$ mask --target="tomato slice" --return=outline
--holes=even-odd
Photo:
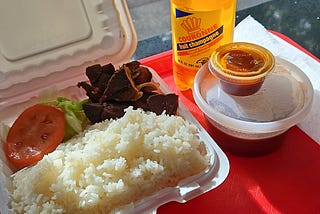
[[[64,136],[65,120],[64,112],[57,107],[43,104],[37,104],[26,109],[14,122],[8,133],[4,148],[7,159],[18,168],[22,168],[33,164],[42,159],[44,155],[54,151],[58,145],[62,142]]]

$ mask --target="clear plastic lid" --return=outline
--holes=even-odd
[[[195,77],[194,93],[195,101],[202,110],[212,121],[226,132],[237,137],[259,138],[262,137],[271,137],[284,131],[300,122],[304,118],[311,108],[313,96],[313,89],[310,81],[306,75],[298,68],[292,64],[280,58],[276,58],[276,63],[274,72],[266,78],[260,90],[254,94],[249,96],[234,96],[226,93],[220,88],[218,80],[211,74],[208,68],[202,68]]]

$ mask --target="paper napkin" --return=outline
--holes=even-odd
[[[294,64],[302,70],[309,78],[313,86],[314,90],[314,95],[313,104],[310,112],[305,119],[298,124],[299,127],[319,144],[320,144],[320,63],[308,55],[282,39],[278,37],[267,31],[267,29],[252,17],[248,16],[238,24],[235,28],[234,37],[234,41],[238,41],[249,42],[261,45],[271,51],[274,55],[282,58]]]

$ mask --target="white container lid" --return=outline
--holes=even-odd
[[[82,78],[88,63],[110,62],[116,65],[129,60],[136,48],[137,40],[133,24],[126,4],[123,0],[78,1],[46,0],[48,1],[32,0],[23,2],[16,0],[1,1],[0,16],[0,105],[13,99],[18,100],[20,95],[27,93],[32,97],[49,85],[55,85],[59,89],[64,88]]]

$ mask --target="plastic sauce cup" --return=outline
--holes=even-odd
[[[255,44],[242,42],[234,42],[236,43],[231,43],[221,46],[213,52],[209,61],[209,69],[213,75],[215,75],[219,80],[221,88],[228,94],[239,96],[247,96],[256,93],[261,87],[267,75],[274,69],[275,61],[273,54],[270,51],[263,47]]]

